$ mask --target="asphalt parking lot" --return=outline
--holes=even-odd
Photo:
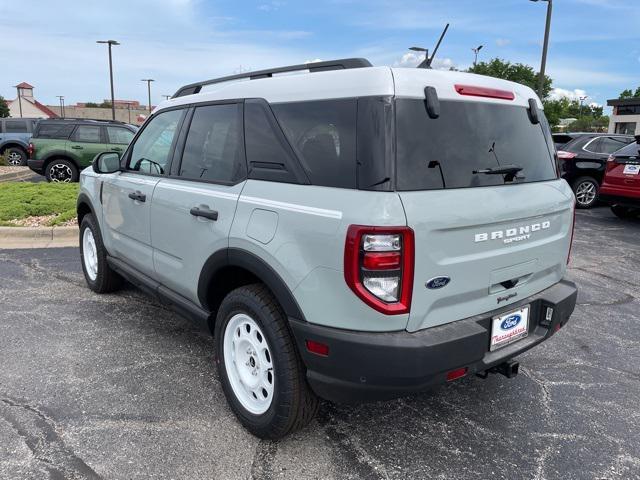
[[[570,323],[548,342],[520,357],[522,374],[511,380],[495,375],[488,379],[468,378],[423,395],[389,402],[355,406],[323,404],[319,415],[309,428],[277,443],[260,441],[244,431],[226,405],[212,359],[213,341],[190,324],[133,288],[106,297],[93,294],[84,285],[77,249],[0,250],[0,479],[84,478],[127,479],[147,478],[294,479],[406,479],[428,478],[581,479],[640,478],[640,258],[640,221],[619,221],[605,207],[578,213],[570,277],[580,285],[578,305]]]

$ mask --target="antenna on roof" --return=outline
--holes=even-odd
[[[434,58],[441,43],[449,27],[449,23],[447,23],[430,57],[428,56],[428,50],[423,50],[426,52],[425,56],[425,60],[420,63],[417,68],[425,68],[430,69]],[[412,50],[416,48],[414,47]]]

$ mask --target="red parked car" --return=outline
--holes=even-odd
[[[640,136],[636,136],[636,142],[624,147],[608,157],[604,179],[600,191],[600,199],[610,205],[614,214],[621,218],[640,217]]]

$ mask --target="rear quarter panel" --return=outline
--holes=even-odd
[[[238,203],[237,211],[230,235],[229,246],[246,250],[266,261],[280,276],[293,294],[308,322],[344,329],[368,331],[389,331],[405,329],[409,315],[382,315],[367,305],[354,294],[345,282],[343,270],[344,250],[347,228],[352,224],[390,226],[405,226],[406,220],[398,194],[389,192],[371,192],[345,189],[248,180]]]

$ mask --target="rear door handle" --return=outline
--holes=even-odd
[[[217,221],[218,217],[218,211],[212,210],[207,207],[199,208],[201,207],[194,207],[190,209],[190,214],[197,217],[203,217],[209,219],[213,221]]]
[[[75,145],[70,148],[74,149],[83,149],[83,147],[81,146]]]
[[[135,200],[141,202],[145,202],[146,200],[146,195],[139,191],[135,191],[128,194],[128,197],[133,200]]]

